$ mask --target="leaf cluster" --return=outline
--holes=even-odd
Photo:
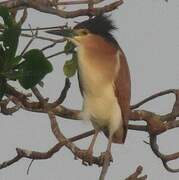
[[[50,73],[53,69],[51,64],[44,55],[39,49],[32,49],[28,51],[24,54],[22,55],[18,55],[17,52],[21,30],[21,24],[16,22],[15,18],[8,9],[8,8],[0,6],[0,17],[2,18],[3,22],[3,30],[0,34],[0,100],[1,100],[6,92],[6,85],[8,80],[18,81],[23,88],[28,89],[33,87],[37,84],[44,78],[46,74]]]
[[[67,60],[64,65],[63,68],[64,74],[69,78],[73,76],[74,76],[77,71],[78,66],[77,59],[77,52],[75,51],[75,47],[76,47],[72,42],[68,41],[67,42],[64,48],[64,51],[66,55],[72,54],[72,55],[71,59]]]

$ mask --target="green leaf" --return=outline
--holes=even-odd
[[[5,52],[1,44],[0,46],[0,73],[3,69],[3,65],[5,61]]]
[[[25,62],[24,60],[19,67],[19,71],[21,75],[19,78],[19,83],[26,89],[32,88],[33,87],[37,84],[44,78],[46,74],[50,73],[53,69],[51,64],[39,49],[33,49],[29,51],[24,55]]]
[[[0,40],[1,41],[3,41],[3,45],[6,50],[7,58],[8,61],[11,61],[11,58],[14,57],[16,52],[19,40],[19,38],[21,31],[21,26],[17,23],[16,23],[15,19],[11,14],[8,8],[0,6],[0,16],[3,18],[4,22],[4,30],[1,35]]]
[[[18,66],[18,65],[22,59],[22,57],[21,56],[16,56],[16,57],[14,57],[14,59],[12,60],[12,63],[11,63],[12,68],[16,68],[17,69],[18,67],[16,68],[16,66]]]
[[[78,68],[77,63],[77,54],[75,53],[73,53],[72,59],[65,62],[63,69],[65,75],[69,78],[75,75],[75,74],[77,70],[77,66]]]
[[[11,26],[13,22],[13,21],[8,8],[3,6],[0,6],[0,16],[3,18],[4,22],[7,26]]]
[[[0,41],[3,41],[3,34],[0,34]]]
[[[74,53],[75,50],[74,50],[76,46],[74,45],[75,44],[70,41],[67,41],[67,42],[64,48],[64,51],[66,55]]]
[[[14,70],[10,70],[7,72],[3,73],[3,76],[8,79],[11,80],[15,81],[20,78],[21,78],[22,75],[20,71]]]
[[[10,27],[5,28],[3,34],[3,45],[6,49],[7,54],[9,58],[14,57],[16,53],[18,45],[20,33],[21,33],[21,28],[20,26],[16,24],[17,25],[14,25]]]
[[[4,79],[0,79],[0,102],[5,94],[6,90],[6,80]]]

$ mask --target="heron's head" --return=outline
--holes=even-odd
[[[73,29],[69,30],[63,29],[65,30],[51,30],[46,32],[49,33],[62,36],[63,36],[78,46],[88,44],[95,44],[96,42],[96,46],[101,40],[104,40],[111,43],[115,45],[117,45],[117,43],[112,34],[111,33],[112,30],[116,29],[111,20],[108,16],[100,15],[102,16],[97,16],[88,20],[82,22],[76,25]]]

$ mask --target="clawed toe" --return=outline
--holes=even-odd
[[[82,158],[82,164],[86,166],[89,165],[90,167],[93,163],[93,153],[91,151],[87,150],[81,150],[78,152],[78,156],[81,160]],[[75,158],[76,160],[76,157]]]
[[[113,162],[113,158],[110,152],[106,151],[106,152],[101,153],[100,158],[100,164],[99,162],[100,165],[98,166],[103,166],[104,164],[105,163],[109,163],[110,166],[110,162]]]

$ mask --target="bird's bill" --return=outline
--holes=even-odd
[[[47,33],[60,36],[66,37],[70,37],[71,38],[75,36],[76,34],[74,30],[72,29],[56,29],[52,30],[49,30],[45,32]]]
[[[74,43],[74,44],[78,44],[78,34],[76,30],[70,29],[59,29],[61,30],[57,29],[59,30],[50,30],[45,32],[51,34],[55,35],[62,36],[68,40]]]

